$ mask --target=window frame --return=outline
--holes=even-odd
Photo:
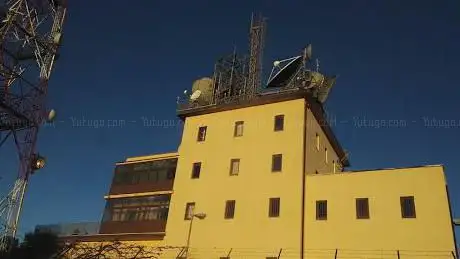
[[[225,219],[233,219],[235,215],[236,201],[234,200],[227,200],[225,204],[224,220]]]
[[[271,172],[275,173],[282,172],[283,168],[283,154],[279,154],[274,154],[272,155],[272,159]],[[279,158],[279,168],[275,167],[277,160],[278,162],[277,158],[278,160]]]
[[[244,121],[236,121],[234,127],[234,137],[242,137],[244,134]],[[239,127],[241,127],[241,131],[239,135],[238,132],[239,134],[238,130]]]
[[[273,218],[281,216],[280,215],[280,197],[272,197],[274,198],[269,198],[269,218]]]
[[[202,162],[194,162],[192,165],[192,172],[191,179],[199,179],[201,174]],[[197,171],[194,170],[198,169],[197,170]]]
[[[401,196],[400,198],[401,216],[402,218],[409,219],[416,218],[416,210],[415,197],[413,196]],[[409,201],[411,202],[409,204],[410,208],[406,207],[407,203],[404,202]],[[409,209],[412,214],[408,215],[405,213],[409,212],[406,210]]]
[[[316,220],[327,220],[328,216],[327,205],[327,200],[317,200],[316,203]],[[322,205],[324,206],[321,206]]]
[[[284,131],[284,126],[285,118],[284,114],[274,115],[274,130],[275,132]],[[282,124],[279,124],[280,123]]]
[[[191,220],[193,218],[193,214],[195,209],[196,203],[194,202],[187,202],[185,207],[185,211],[184,220]],[[189,207],[192,207],[191,211],[191,215],[189,212]]]
[[[198,128],[197,141],[198,142],[204,142],[206,140],[207,130],[207,126],[201,126]]]
[[[238,175],[240,170],[239,171],[241,163],[239,158],[235,158],[230,160],[230,173],[229,171],[230,176],[234,176]],[[238,169],[235,173],[234,171],[234,167],[235,169],[234,164],[236,162],[238,166]]]
[[[355,199],[356,217],[358,219],[370,219],[370,212],[369,199],[367,198],[357,198]]]

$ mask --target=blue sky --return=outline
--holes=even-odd
[[[115,163],[127,157],[175,150],[180,140],[181,130],[175,115],[175,99],[197,79],[211,74],[216,58],[232,51],[235,44],[240,52],[247,49],[248,25],[251,12],[260,11],[269,18],[264,63],[267,71],[274,60],[295,56],[306,43],[313,43],[313,55],[320,59],[322,72],[340,75],[325,107],[335,121],[332,126],[343,147],[349,151],[353,169],[397,167],[431,164],[444,164],[449,184],[454,212],[460,218],[460,161],[457,154],[460,143],[460,127],[458,73],[460,54],[460,2],[452,0],[436,1],[395,0],[381,1],[223,1],[139,1],[129,6],[126,1],[105,1],[70,1],[61,55],[49,85],[49,105],[57,110],[58,117],[55,125],[44,127],[40,133],[39,151],[48,158],[47,167],[32,177],[23,212],[20,232],[32,230],[36,224],[100,220]],[[0,161],[3,171],[0,186],[4,192],[16,176],[11,145],[0,149]],[[153,118],[173,125],[168,127],[144,125],[143,118]],[[364,123],[391,120],[397,125],[376,127]],[[433,121],[450,121],[437,126]],[[80,122],[86,120],[86,126]]]

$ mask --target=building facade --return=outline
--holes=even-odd
[[[211,108],[181,110],[177,113],[184,122],[182,141],[176,153],[130,158],[116,165],[112,183],[98,234],[70,236],[66,238],[89,242],[116,240],[137,242],[150,246],[166,246],[175,248],[163,252],[163,258],[187,257],[192,258],[421,258],[453,258],[456,252],[452,218],[443,167],[437,166],[352,172],[343,170],[349,165],[348,158],[333,134],[321,105],[307,93],[300,90],[295,92],[265,94],[255,100]]]

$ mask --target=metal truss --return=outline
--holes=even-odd
[[[29,177],[37,167],[36,163],[38,157],[35,153],[35,146],[39,128],[44,123],[48,113],[45,104],[48,81],[52,72],[53,66],[57,58],[62,36],[62,28],[66,12],[66,0],[7,0],[0,3],[0,116],[0,132],[3,137],[0,142],[1,147],[12,135],[15,145],[19,160],[19,165],[17,179],[12,190],[0,202],[0,249],[6,249],[11,241],[16,235],[21,208]]]

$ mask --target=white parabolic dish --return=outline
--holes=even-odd
[[[201,91],[200,90],[196,90],[195,93],[194,91],[190,97],[190,100],[194,101],[198,99],[201,95]]]

